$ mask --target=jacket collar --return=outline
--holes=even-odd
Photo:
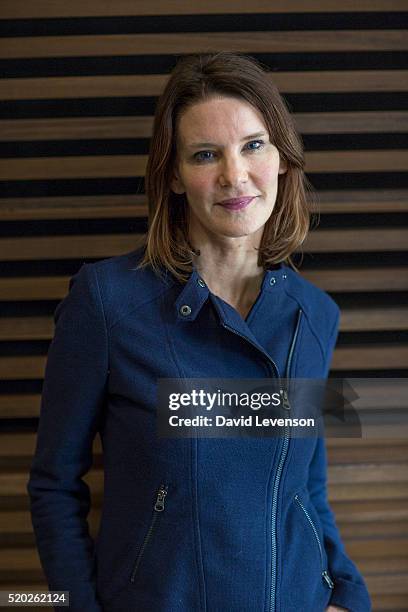
[[[237,318],[242,320],[238,313],[231,307],[227,308],[217,307],[223,301],[216,298],[210,292],[206,284],[197,271],[194,266],[190,277],[177,298],[175,304],[176,313],[178,320],[189,321],[195,320],[204,304],[208,300],[211,295],[221,318],[224,323],[233,327],[237,326]],[[288,274],[287,266],[280,264],[276,269],[269,269],[265,272],[260,291],[262,297],[266,297],[272,303],[281,296],[287,282]]]

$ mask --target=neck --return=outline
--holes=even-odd
[[[257,298],[262,283],[264,272],[263,267],[258,265],[258,251],[254,246],[253,241],[236,239],[229,239],[225,242],[216,244],[205,242],[198,244],[194,243],[195,248],[199,249],[200,255],[193,258],[196,269],[207,285],[210,291],[221,298],[235,308],[244,318]]]

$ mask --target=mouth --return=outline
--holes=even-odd
[[[217,203],[217,204],[229,210],[241,210],[245,208],[254,200],[256,196],[252,196],[248,197],[243,197],[226,200]]]

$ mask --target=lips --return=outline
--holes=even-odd
[[[234,199],[225,200],[218,203],[218,205],[222,206],[227,209],[232,210],[240,210],[245,208],[251,203],[255,196],[249,196],[251,197],[232,198]]]

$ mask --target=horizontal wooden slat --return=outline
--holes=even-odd
[[[0,452],[0,458],[11,458],[31,457],[34,453],[36,441],[36,433],[16,433],[0,433],[0,440],[1,447]]]
[[[0,299],[5,300],[61,300],[67,294],[68,290],[70,276],[51,276],[49,277],[34,277],[0,278]]]
[[[366,346],[342,346],[337,348],[335,352],[332,364],[333,370],[372,369],[406,368],[408,363],[408,346],[402,345],[370,345]],[[45,356],[21,356],[17,357],[0,357],[0,378],[12,380],[22,378],[34,379],[43,377]]]
[[[375,539],[377,540],[363,540],[360,542],[348,542],[346,548],[352,558],[355,558],[354,552],[356,549],[366,557],[371,555],[386,558],[394,559],[400,557],[404,558],[406,553],[406,547],[408,543],[408,538],[402,538],[399,540],[395,539],[395,546],[390,547],[388,540]],[[0,576],[3,575],[12,568],[16,573],[33,570],[40,570],[40,563],[37,551],[33,548],[4,548],[0,560]],[[368,576],[370,586],[375,592],[379,587],[378,580],[384,581],[388,578],[392,579],[393,575],[385,575],[381,576]],[[408,585],[405,581],[401,581],[401,586],[396,590],[399,592],[408,593]],[[389,584],[396,584],[391,579]],[[391,592],[397,592],[393,589]],[[392,548],[391,552],[388,548]]]
[[[381,464],[376,463],[356,465],[352,464],[335,466],[329,465],[328,470],[328,479],[332,487],[339,484],[376,483],[380,483],[384,481],[391,483],[392,482],[408,483],[408,461],[407,463]]]
[[[390,171],[395,172],[408,170],[408,151],[400,149],[393,151],[386,150],[336,151],[311,151],[306,154],[306,172],[331,172],[335,173],[340,172],[371,172],[376,171],[383,172]]]
[[[362,444],[363,439],[356,439],[356,445],[353,447],[328,447],[328,454],[330,465],[343,465],[348,463],[359,464],[367,462],[375,463],[381,460],[382,464],[396,462],[408,462],[408,444],[401,440],[394,440],[392,444],[387,444],[383,440],[379,457],[379,448],[373,444],[368,446]]]
[[[406,457],[406,461],[402,462],[378,464],[378,462],[357,464],[352,463],[340,465],[335,465],[329,464],[328,473],[329,482],[333,486],[346,483],[372,483],[384,481],[390,482],[408,482],[408,457]],[[36,441],[36,433],[5,433],[0,435],[0,458],[11,458],[31,457],[34,453]],[[96,436],[93,446],[93,450],[94,456],[101,455],[102,451],[101,442],[99,436]]]
[[[32,526],[30,512],[25,510],[13,511],[15,512],[10,511],[0,512],[0,536],[7,534],[24,534],[28,535],[33,533],[33,528]],[[91,533],[96,536],[97,529],[100,519],[100,508],[92,508],[88,516],[88,521],[91,527]]]
[[[351,541],[354,539],[368,538],[375,534],[379,537],[408,537],[408,521],[397,522],[384,520],[381,525],[381,532],[377,522],[368,521],[363,524],[348,524],[344,525],[337,520],[337,523],[344,541]],[[0,513],[0,543],[4,546],[10,545],[13,540],[18,541],[19,545],[29,545],[35,542],[32,530],[30,516],[28,512],[17,511]],[[377,570],[376,573],[392,573],[392,567],[397,568],[402,572],[408,564],[408,559],[400,558],[385,561],[381,558],[370,565],[360,562],[359,564],[362,571],[368,571],[367,567],[372,570]],[[96,508],[88,516],[89,529],[92,537],[96,537],[98,530],[100,519],[100,509]]]
[[[0,198],[0,219],[7,220],[34,219],[100,218],[121,217],[147,217],[148,212],[146,199],[145,195],[138,194],[128,195],[68,196],[13,198]],[[350,214],[362,212],[403,212],[408,211],[408,190],[394,190],[363,190],[325,191],[317,192],[313,197],[321,214],[346,213]]]
[[[395,440],[400,441],[408,438],[408,424],[406,416],[394,415],[387,419],[382,415],[374,415],[360,414],[358,419],[352,417],[344,425],[339,423],[331,424],[327,424],[325,428],[325,434],[327,437],[336,436],[341,436],[347,439],[352,436],[360,440],[362,436],[371,441],[375,439],[383,440],[386,437],[393,437]],[[361,364],[360,369],[364,367]]]
[[[0,239],[0,260],[7,261],[15,261],[45,259],[89,258],[103,258],[122,254],[138,247],[143,240],[143,236],[139,234],[99,234],[101,235],[59,236],[19,238],[6,238]],[[302,247],[303,252],[364,252],[376,251],[380,249],[393,251],[406,250],[408,246],[408,228],[386,228],[384,229],[364,229],[318,230],[311,232]]]
[[[153,118],[149,116],[125,117],[88,117],[53,119],[28,119],[0,121],[0,141],[66,140],[71,139],[97,139],[120,138],[151,138]]]
[[[371,596],[372,600],[373,607],[372,609],[376,612],[407,612],[406,604],[407,594],[400,595],[388,594],[377,594]]]
[[[373,576],[370,575],[366,577],[367,587],[371,595],[372,594],[381,594],[388,593],[393,595],[402,594],[408,597],[408,572],[406,573],[400,573],[395,575]]]
[[[0,340],[32,340],[51,339],[54,332],[53,318],[44,316],[36,316],[34,317],[3,317],[0,321]]]
[[[388,268],[377,268],[374,274],[372,268],[320,270],[313,270],[301,271],[301,275],[324,290],[333,292],[378,291],[400,291],[408,289],[408,272],[406,267],[390,267]],[[5,277],[0,280],[0,300],[60,300],[67,294],[70,276],[50,276],[48,277]]]
[[[29,418],[39,416],[41,394],[21,394],[0,394],[0,418]],[[352,457],[355,462],[370,461],[375,461],[378,457],[378,447],[376,447],[376,440],[368,440],[369,446],[362,452],[361,447],[366,440],[360,439],[356,448],[347,446],[335,446],[329,450],[332,463],[347,463],[349,457]],[[398,445],[396,440],[393,440],[391,448],[387,448],[386,452],[383,457],[383,461],[387,461],[408,460],[408,448]],[[387,397],[382,403],[380,409],[387,407],[391,409],[400,408],[405,402],[400,402],[398,398]],[[361,397],[354,405],[360,412],[366,408],[362,403]],[[371,398],[366,401],[368,407],[379,408]],[[334,442],[344,442],[343,438],[339,439],[329,439],[328,444]]]
[[[408,538],[396,538],[391,541],[388,537],[384,539],[370,540],[369,539],[360,541],[352,540],[346,543],[346,548],[351,558],[355,560],[358,564],[359,559],[367,557],[372,558],[392,559],[400,557],[407,558],[408,542]]]
[[[30,141],[84,139],[135,138],[151,138],[153,118],[149,116],[125,117],[92,117],[6,120],[0,121],[0,141]],[[361,133],[408,132],[408,111],[368,111],[366,112],[296,113],[292,114],[299,132],[306,134],[343,133]]]
[[[68,156],[64,157],[12,158],[0,160],[0,180],[35,180],[79,178],[98,178],[144,176],[148,156],[142,155],[100,155],[98,156]],[[401,171],[408,170],[408,150],[391,151],[387,150],[373,150],[369,151],[312,151],[306,154],[306,172],[346,172]]]
[[[107,76],[72,76],[2,79],[0,86],[0,97],[5,100],[34,99],[57,99],[112,97],[160,96],[169,77],[165,75],[128,75],[124,76],[114,75]],[[391,74],[388,78],[394,81],[395,75]]]
[[[41,395],[39,394],[0,394],[0,419],[9,418],[30,418],[39,416],[40,409]]]
[[[151,138],[153,117],[147,116],[125,117],[91,117],[35,119],[7,120],[0,121],[0,141],[29,141],[83,139],[135,138]],[[401,125],[405,122],[402,118]]]
[[[383,251],[393,251],[406,250],[408,247],[408,228],[392,228],[358,229],[322,230],[312,231],[308,236],[303,246],[305,252],[349,252],[354,251],[358,252]]]
[[[406,0],[361,0],[357,3],[353,0],[343,0],[341,4],[333,0],[293,0],[289,3],[285,0],[276,0],[272,3],[268,0],[255,0],[249,4],[244,0],[236,0],[232,3],[225,0],[208,0],[204,3],[192,3],[186,0],[157,0],[153,2],[146,0],[140,0],[136,3],[132,0],[118,0],[114,3],[107,0],[100,0],[96,2],[92,0],[73,0],[68,4],[60,0],[40,0],[28,2],[24,0],[3,0],[2,7],[2,18],[17,19],[63,17],[69,17],[139,15],[209,15],[214,14],[263,13],[271,14],[280,13],[349,12],[406,11]]]
[[[43,592],[47,590],[47,586],[41,568],[38,555],[34,549],[20,549],[14,550],[9,548],[4,550],[4,554],[10,561],[9,567],[0,565],[0,576],[6,577],[6,582],[2,581],[2,590],[13,592]],[[378,611],[406,612],[407,583],[408,573],[401,571],[393,575],[389,574],[381,575],[370,575],[366,576],[367,585],[373,602],[373,610]],[[39,612],[44,608],[29,608]],[[35,577],[37,582],[32,582]]]
[[[141,234],[100,234],[102,235],[60,236],[49,236],[32,238],[0,239],[0,260],[11,261],[38,259],[56,259],[92,257],[101,258],[125,253],[135,249],[141,242],[142,238]]]
[[[4,548],[0,557],[0,575],[6,571],[12,569],[18,572],[23,570],[40,569],[41,565],[37,551],[33,548],[28,549],[20,548],[22,549],[14,548]]]
[[[24,379],[41,379],[44,377],[45,369],[45,363],[46,359],[45,356],[20,356],[16,357],[0,357],[0,380],[5,379],[13,380]]]
[[[365,189],[363,190],[327,190],[316,192],[316,198],[320,212],[325,214],[330,213],[349,213],[372,212],[402,212],[408,210],[408,191],[404,189]]]
[[[379,454],[381,448],[388,444],[391,445],[395,445],[395,440],[391,437],[384,436],[380,439],[375,439],[371,440],[364,438],[326,438],[326,445],[328,449],[332,449],[336,448],[345,449],[355,448],[357,446],[355,445],[369,447],[377,446]],[[404,442],[398,442],[399,445]],[[374,378],[371,380],[379,380]]]
[[[48,586],[44,578],[42,583],[40,580],[33,582],[24,578],[24,582],[18,582],[18,576],[14,576],[16,580],[12,582],[11,579],[7,582],[1,582],[1,589],[8,592],[22,592],[29,593],[38,592],[42,593],[48,591]],[[43,606],[39,607],[33,606],[32,608],[30,605],[30,612],[43,612],[44,608]]]
[[[0,98],[5,100],[42,99],[118,97],[159,96],[168,80],[168,75],[111,75],[107,76],[72,76],[50,77],[3,79],[0,83]],[[267,77],[271,79],[283,94],[296,93],[317,93],[324,92],[335,93],[355,92],[408,91],[408,71],[401,70],[355,71],[340,71],[311,71],[275,72]]]
[[[329,499],[334,501],[383,499],[408,500],[408,482],[406,481],[389,482],[377,481],[379,482],[339,483],[338,484],[329,482]],[[26,488],[28,476],[27,472],[10,472],[4,473],[0,472],[0,497],[5,496],[27,496]],[[93,469],[86,475],[85,480],[95,494],[100,495],[103,490],[103,472],[100,470]]]
[[[381,532],[377,522],[368,521],[363,524],[350,524],[344,525],[337,521],[343,540],[349,540],[366,537],[370,537],[374,534],[384,537],[408,536],[408,521],[398,522],[393,522],[385,520],[381,525]],[[17,511],[13,512],[0,512],[0,544],[2,541],[7,545],[12,537],[18,538],[20,542],[30,543],[34,541],[30,515],[28,511]],[[393,567],[403,571],[408,564],[408,558],[391,560],[387,563],[380,559],[369,565],[364,563],[360,563],[361,571],[367,568],[377,570],[377,572],[391,573]],[[101,513],[99,508],[94,508],[90,513],[88,517],[90,532],[93,537],[97,536]]]
[[[0,220],[37,219],[62,219],[128,217],[133,218],[147,217],[148,212],[145,195],[129,194],[127,195],[70,196],[27,198],[6,198],[0,199]]]
[[[0,458],[14,458],[26,456],[31,457],[34,453],[36,441],[36,433],[29,432],[23,433],[16,433],[0,433]],[[97,435],[94,440],[93,447],[93,451],[94,455],[99,455],[103,452],[99,435]]]
[[[356,111],[354,112],[337,112],[293,113],[293,117],[298,131],[303,134],[362,133],[404,132],[408,131],[408,113],[404,111]]]
[[[406,572],[408,569],[408,556],[406,557],[386,558],[388,559],[380,558],[367,558],[359,559],[358,566],[361,572],[366,576],[373,574],[381,574],[386,575]],[[374,526],[373,532],[375,535],[378,531],[378,524],[376,529]]]
[[[386,519],[381,523],[381,527],[380,528],[377,521],[372,522],[368,521],[362,524],[349,524],[343,525],[341,522],[337,521],[343,539],[349,540],[356,539],[360,539],[366,537],[372,537],[374,534],[383,537],[408,537],[408,521],[390,521]],[[408,570],[408,557],[406,560]],[[400,568],[401,572],[403,569],[401,566]]]
[[[390,330],[404,330],[408,329],[408,308],[400,307],[390,307],[386,308],[365,308],[343,309],[342,313],[340,331],[367,331]],[[42,316],[24,317],[3,317],[0,321],[0,341],[14,340],[43,340],[52,339],[54,332],[54,323],[52,317]]]
[[[407,49],[408,42],[407,32],[403,30],[387,30],[354,30],[274,31],[272,36],[269,31],[225,32],[208,32],[128,34],[82,35],[48,36],[5,38],[0,50],[0,59],[35,57],[47,58],[51,57],[122,56],[144,54],[175,54],[205,52],[209,50],[225,51],[231,50],[249,53],[319,52],[366,51],[399,51]]]
[[[367,521],[377,521],[378,525],[385,521],[397,521],[408,520],[408,507],[405,502],[400,500],[378,499],[379,500],[334,502],[332,508],[335,514],[337,520],[344,524],[349,523],[364,523]],[[362,447],[362,440],[358,440],[358,444]]]
[[[388,268],[371,268],[316,270],[306,270],[301,272],[302,276],[326,291],[335,292],[350,292],[397,291],[408,290],[408,268],[404,267],[390,267]]]
[[[148,156],[142,155],[101,155],[99,156],[75,156],[59,157],[25,158],[20,159],[14,158],[0,160],[0,180],[30,180],[51,179],[121,177],[144,176]]]
[[[20,496],[27,497],[27,488],[26,490],[29,474],[26,472],[8,472],[6,473],[0,472],[0,497],[15,496]],[[93,469],[83,478],[93,492],[100,494],[103,490],[103,471]]]
[[[384,500],[376,501],[371,500],[367,503],[372,507],[382,505],[384,509],[382,512],[368,511],[363,515],[357,515],[357,521],[355,515],[348,512],[347,514],[339,512],[337,508],[340,504],[349,508],[364,502],[347,502],[339,504],[337,501],[331,505],[336,517],[336,521],[340,527],[341,532],[345,534],[348,529],[352,526],[356,531],[364,524],[377,527],[368,535],[376,535],[378,536],[382,534],[381,528],[386,523],[397,524],[403,527],[408,524],[408,519],[406,506],[402,500]],[[30,512],[27,508],[26,510],[4,511],[0,511],[0,535],[16,533],[23,534],[32,534],[32,528]],[[92,508],[88,519],[91,526],[95,532],[100,519],[100,514],[101,508],[96,505]],[[386,570],[380,560],[375,559],[367,561],[367,567],[371,567],[371,570]],[[355,531],[350,531],[350,534],[355,534]],[[405,562],[408,563],[408,556]]]
[[[338,485],[349,484],[354,484],[379,483],[383,481],[390,483],[408,483],[408,462],[380,464],[377,463],[365,464],[328,465],[328,478],[330,486],[334,487]],[[36,441],[36,435],[31,433],[27,434],[17,434],[4,434],[0,435],[0,441],[3,446],[0,453],[0,457],[11,457],[19,458],[25,456],[31,457],[34,452]],[[96,436],[94,444],[94,455],[100,455],[102,450],[99,437]]]
[[[388,308],[362,308],[348,309],[344,308],[342,312],[340,331],[368,331],[391,330],[404,330],[408,329],[408,308],[400,307],[390,307]],[[375,269],[371,272],[375,274]]]
[[[336,349],[334,353],[332,364],[332,369],[337,371],[359,369],[400,369],[408,367],[408,345],[391,345],[387,346],[381,345],[358,346],[354,345],[349,347],[343,346]]]
[[[364,346],[356,345],[351,347],[339,347],[335,351],[332,363],[332,369],[337,371],[359,369],[398,369],[407,368],[408,364],[408,345],[372,345]],[[42,378],[44,373],[45,360],[44,356],[15,356],[11,357],[0,357],[0,379],[18,380],[19,379],[33,379]]]

